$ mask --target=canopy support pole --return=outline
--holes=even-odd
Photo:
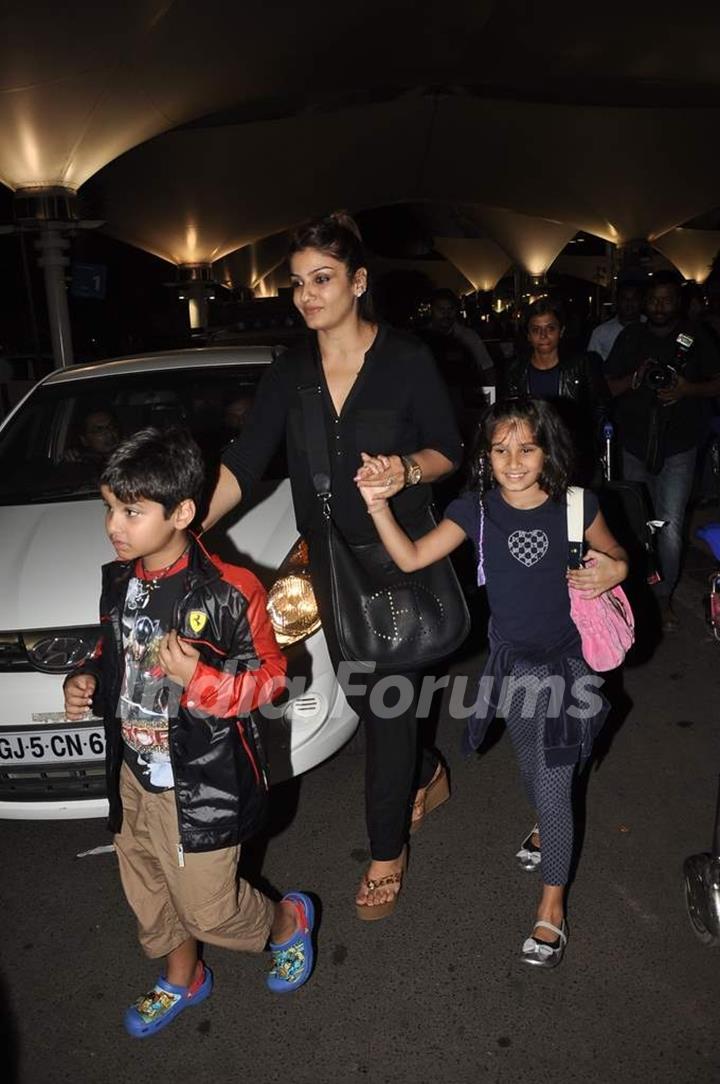
[[[70,261],[66,254],[69,248],[69,242],[60,229],[52,224],[41,228],[39,239],[34,244],[39,253],[38,265],[43,268],[48,310],[49,323],[55,369],[73,365],[72,336],[65,278],[65,270]]]
[[[66,285],[66,269],[70,262],[68,252],[70,246],[69,237],[77,228],[88,228],[101,223],[77,222],[77,194],[73,189],[50,185],[38,185],[16,190],[14,200],[15,229],[21,233],[32,232],[37,234],[35,245],[38,255],[38,265],[43,269],[49,324],[55,369],[73,364],[72,337]]]

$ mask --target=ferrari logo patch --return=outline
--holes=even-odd
[[[208,619],[208,615],[202,611],[194,610],[188,614],[188,624],[191,630],[196,634],[201,633],[205,627]]]

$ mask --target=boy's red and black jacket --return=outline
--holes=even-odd
[[[210,557],[199,542],[192,539],[184,585],[173,619],[173,627],[201,653],[192,680],[184,691],[177,714],[169,720],[169,743],[178,813],[180,842],[186,851],[207,851],[235,845],[258,830],[266,809],[267,789],[262,751],[255,739],[250,713],[278,696],[284,687],[286,660],[276,641],[266,612],[266,592],[252,572]],[[73,673],[94,673],[98,680],[93,707],[104,718],[106,735],[106,764],[110,831],[119,832],[123,820],[118,781],[123,758],[123,744],[118,709],[124,665],[121,621],[128,584],[134,572],[134,562],[113,561],[102,568],[101,622],[105,633],[102,650]]]

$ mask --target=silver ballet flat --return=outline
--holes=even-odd
[[[519,850],[516,854],[516,858],[520,867],[527,872],[533,872],[537,870],[541,861],[541,849],[533,844],[532,839],[533,835],[539,831],[538,825],[536,823],[521,844]]]
[[[564,919],[560,928],[544,920],[538,920],[533,927],[533,932],[539,927],[546,928],[557,935],[555,943],[549,943],[530,937],[522,945],[521,961],[530,965],[546,968],[554,968],[560,963],[567,943],[567,927]]]

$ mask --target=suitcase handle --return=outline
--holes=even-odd
[[[613,423],[608,420],[604,423],[602,432],[603,448],[601,459],[605,481],[612,481],[612,462],[614,430]]]

